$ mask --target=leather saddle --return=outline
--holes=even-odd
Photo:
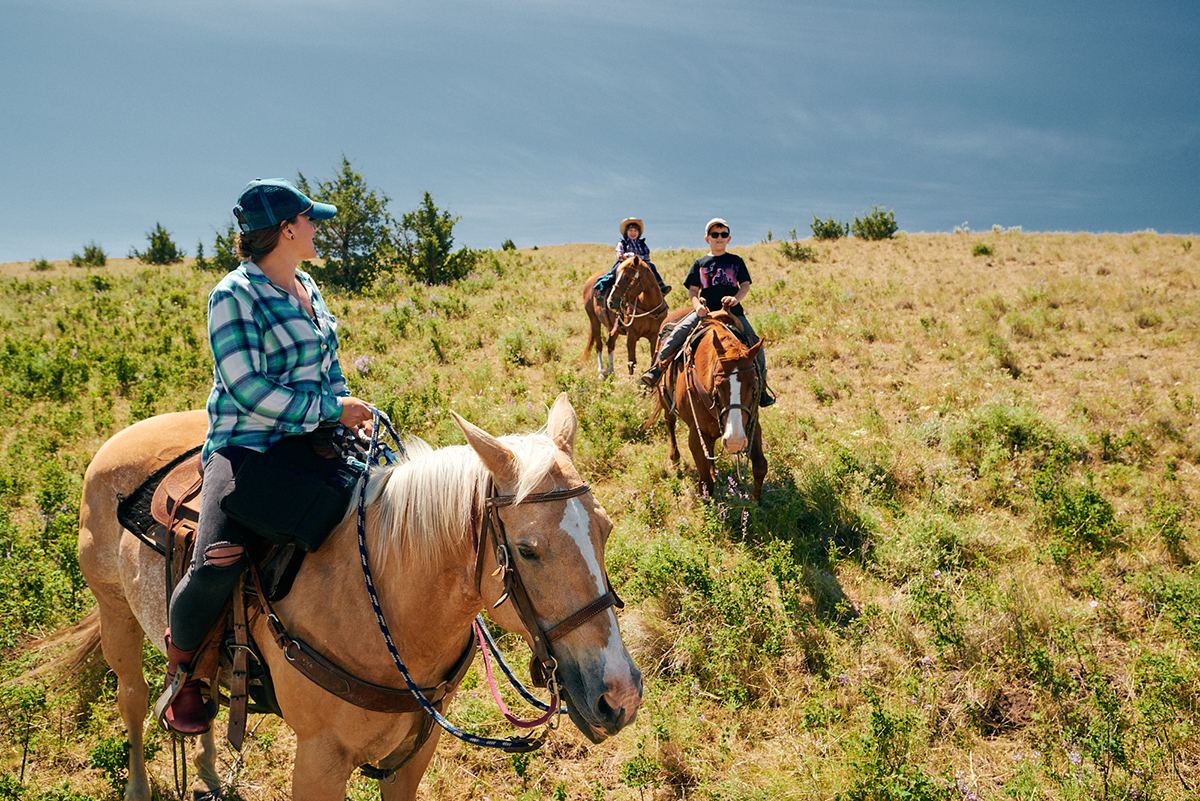
[[[230,705],[229,740],[239,748],[244,735],[247,712],[280,714],[270,676],[256,644],[250,639],[247,626],[247,606],[261,605],[257,589],[242,582],[231,597],[226,614],[221,615],[194,660],[195,676],[210,680],[210,715],[214,714],[219,701]],[[203,471],[198,447],[181,455],[148,479],[132,495],[119,499],[118,518],[124,527],[164,557],[171,555],[165,566],[168,591],[179,583],[190,562],[199,518]],[[248,554],[261,574],[261,583],[269,600],[278,600],[288,594],[305,553],[292,545],[248,542]],[[223,665],[231,670],[224,678],[229,690],[229,698],[220,698],[217,679]]]
[[[210,716],[215,717],[217,701],[229,705],[228,741],[239,750],[245,736],[247,712],[281,714],[271,678],[258,645],[250,638],[247,621],[249,608],[261,608],[271,622],[271,635],[293,665],[317,685],[357,707],[384,712],[416,712],[422,708],[411,691],[374,685],[351,675],[302,640],[289,635],[270,606],[288,593],[306,552],[292,544],[280,545],[251,537],[247,543],[252,581],[242,580],[230,599],[228,614],[221,615],[194,661],[194,676],[210,680]],[[153,522],[147,530],[141,525],[132,528],[129,509],[121,510],[130,499],[121,499],[117,513],[124,526],[164,556],[171,552],[167,587],[172,587],[179,582],[191,557],[199,516],[203,469],[197,450],[182,455],[150,478],[138,491],[144,496],[150,492],[149,515]],[[422,692],[440,711],[447,696],[459,686],[473,661],[478,644],[472,631],[471,641],[445,680]],[[423,717],[415,754],[432,730],[432,720]],[[219,695],[222,688],[228,688],[228,698]],[[228,676],[220,668],[229,667]]]

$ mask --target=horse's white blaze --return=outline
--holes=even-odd
[[[589,536],[590,524],[589,516],[581,501],[577,498],[570,498],[567,503],[560,527],[576,544],[594,581],[598,596],[605,594],[608,590],[603,578],[604,574]],[[609,639],[604,650],[605,665],[618,665],[627,660],[625,648],[620,636],[614,613],[611,608],[605,611],[610,618]]]
[[[738,453],[747,445],[747,437],[742,424],[743,416],[739,410],[731,409],[727,414],[725,429],[722,436],[722,442],[725,452],[733,454]],[[741,395],[740,380],[736,374],[730,376],[730,403],[740,403]]]
[[[585,561],[599,594],[606,592],[606,588],[603,580],[603,572],[598,560],[589,535],[590,523],[589,515],[579,498],[571,498],[567,502],[563,517],[559,527],[574,541]]]

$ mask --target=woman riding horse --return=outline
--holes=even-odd
[[[250,453],[268,451],[285,439],[308,435],[324,422],[358,428],[372,419],[372,409],[366,402],[350,395],[338,359],[337,323],[310,275],[298,269],[300,261],[316,257],[313,241],[315,222],[336,216],[336,206],[312,201],[288,181],[255,179],[243,190],[233,211],[240,228],[237,245],[243,263],[220,280],[210,294],[208,308],[209,339],[215,362],[213,386],[207,402],[208,429],[201,455],[205,476],[192,562],[171,598],[167,634],[167,686],[171,687],[180,668],[191,674],[192,663],[247,564],[246,543],[250,532],[223,512],[219,497]],[[201,734],[211,725],[198,679],[192,678],[177,687],[164,715],[164,724],[182,734]]]

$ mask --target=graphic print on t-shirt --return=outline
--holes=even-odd
[[[708,268],[702,267],[701,272],[704,287],[723,286],[737,287],[737,267],[733,264],[718,264]]]

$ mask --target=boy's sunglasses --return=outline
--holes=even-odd
[[[715,232],[710,232],[709,236],[713,238],[727,238],[730,236],[730,232],[726,231],[713,231]]]

